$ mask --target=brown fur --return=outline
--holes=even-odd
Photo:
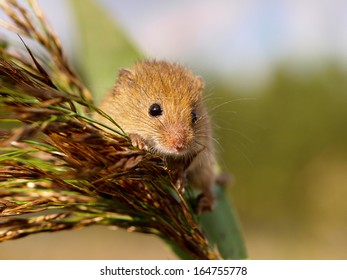
[[[122,69],[112,91],[104,97],[100,105],[101,109],[115,120],[120,127],[129,135],[135,145],[161,155],[166,159],[170,168],[177,173],[177,185],[183,189],[185,176],[188,179],[188,184],[203,191],[203,195],[198,207],[202,210],[212,209],[214,201],[211,188],[215,180],[215,175],[213,170],[215,162],[210,123],[203,101],[203,91],[204,85],[203,81],[189,70],[179,65],[161,61],[143,61],[135,64],[131,70]],[[149,107],[155,103],[160,104],[163,115],[156,117],[149,116]],[[193,109],[197,115],[197,120],[193,124],[191,114]]]

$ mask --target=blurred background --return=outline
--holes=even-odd
[[[309,0],[297,1],[282,0],[278,1],[194,0],[161,1],[157,0],[136,1],[86,0],[43,0],[39,1],[53,27],[61,38],[68,55],[99,99],[111,87],[119,68],[129,66],[135,61],[144,57],[171,60],[187,66],[206,80],[209,109],[213,118],[221,168],[234,176],[229,192],[239,214],[250,259],[347,259],[347,60],[347,2],[342,0],[318,1]],[[40,234],[0,244],[0,259],[171,259],[176,258],[161,240],[147,235],[112,230],[102,227],[92,227],[83,230],[50,234]],[[10,36],[1,30],[1,36]]]

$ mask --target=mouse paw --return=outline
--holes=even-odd
[[[226,187],[227,185],[232,183],[233,181],[233,176],[228,173],[221,173],[216,176],[215,183],[223,187]]]
[[[201,193],[197,198],[197,205],[195,210],[197,214],[201,214],[203,212],[207,211],[211,211],[214,209],[215,203],[215,197],[211,194]]]
[[[147,145],[141,136],[140,136],[137,134],[133,133],[128,135],[130,137],[132,145],[137,148],[141,150],[145,150],[147,151],[149,149]]]
[[[173,173],[175,185],[177,189],[181,194],[184,193],[186,181],[186,176],[185,172],[182,167],[183,166],[178,166],[175,168],[173,168]]]
[[[185,185],[185,179],[184,174],[183,176],[179,176],[176,181],[175,186],[176,184],[177,189],[181,194],[184,193]]]

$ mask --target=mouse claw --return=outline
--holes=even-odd
[[[177,189],[181,194],[184,193],[184,189],[185,189],[184,187],[185,181],[184,177],[180,177],[178,178],[177,178],[176,182],[175,186],[176,184]]]
[[[132,134],[127,135],[130,137],[132,145],[137,148],[141,150],[145,150],[147,151],[149,149],[147,145],[143,139],[142,137],[137,134],[132,133]]]
[[[185,172],[181,166],[177,167],[174,172],[175,176],[175,185],[180,194],[184,193],[186,181],[186,176]]]

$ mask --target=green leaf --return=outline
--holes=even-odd
[[[247,259],[247,254],[239,221],[236,212],[229,195],[226,191],[226,188],[217,186],[215,193],[218,202],[215,209],[211,212],[206,212],[202,214],[201,219],[202,228],[211,244],[216,245],[223,259]]]
[[[88,0],[83,1],[77,0],[70,1],[74,10],[78,28],[78,33],[80,41],[78,62],[83,74],[87,77],[87,82],[97,102],[107,91],[111,89],[118,74],[118,70],[123,67],[127,67],[133,64],[134,61],[139,60],[142,56],[135,46],[126,35],[123,29],[98,5],[95,2]]]

